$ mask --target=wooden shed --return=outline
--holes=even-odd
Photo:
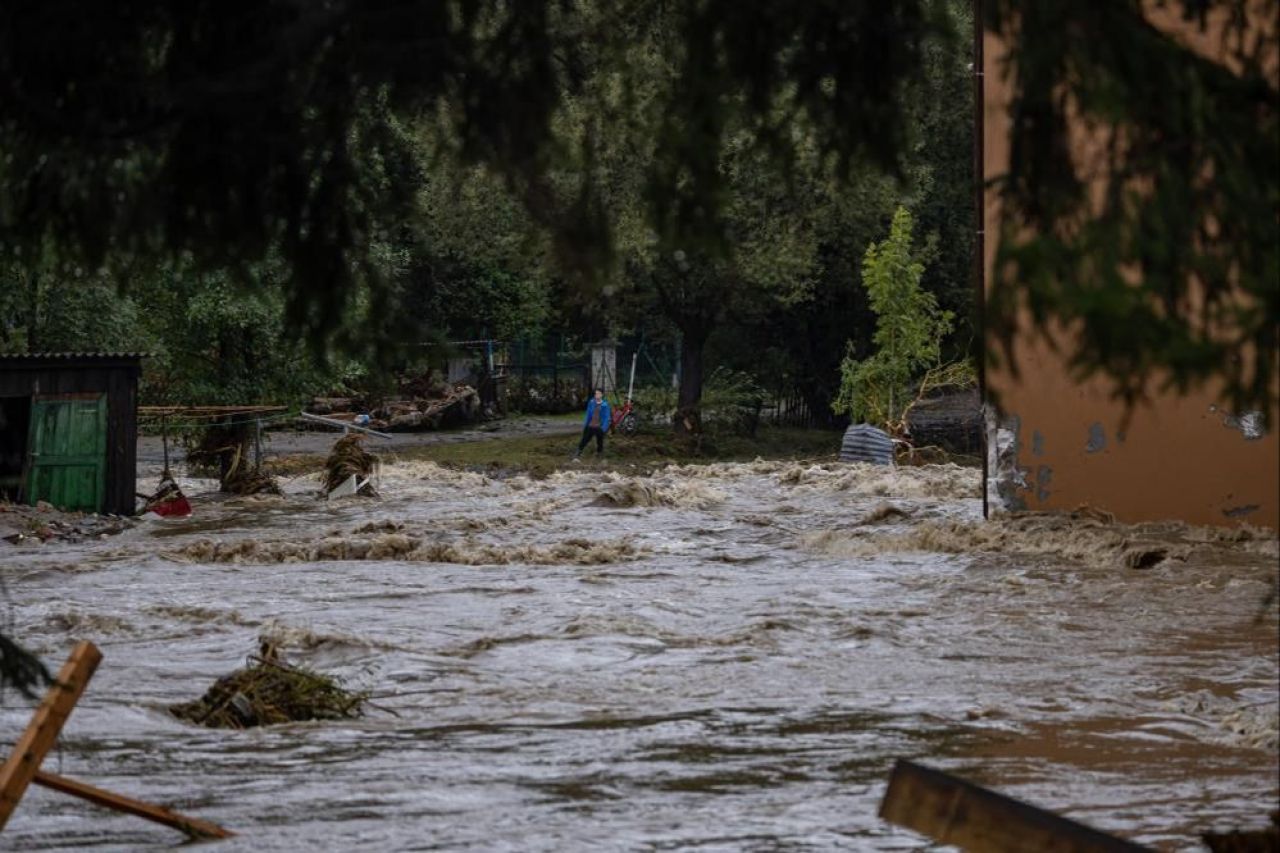
[[[0,498],[32,504],[42,500],[62,509],[132,515],[135,509],[138,383],[143,353],[85,352],[0,355]]]

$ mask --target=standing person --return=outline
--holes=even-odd
[[[604,398],[602,389],[596,388],[592,399],[588,402],[584,419],[584,427],[580,443],[573,457],[574,461],[579,459],[583,450],[594,436],[596,440],[597,449],[595,453],[598,457],[602,455],[604,446],[604,435],[608,431],[611,421],[611,412],[608,402]]]

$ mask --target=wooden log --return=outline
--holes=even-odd
[[[77,644],[34,714],[29,724],[0,770],[0,832],[3,829],[38,770],[45,756],[54,744],[64,724],[87,685],[101,659],[101,653],[92,642],[84,641]]]
[[[881,818],[923,834],[938,842],[957,846],[973,853],[1020,853],[1031,850],[1052,853],[1151,853],[1149,848],[1121,839],[942,772],[900,759],[894,767],[879,813]]]
[[[82,782],[44,771],[37,771],[33,781],[37,784],[50,789],[81,798],[98,805],[135,815],[182,831],[191,838],[231,838],[234,833],[214,823],[183,815],[163,807],[107,791]]]

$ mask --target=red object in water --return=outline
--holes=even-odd
[[[163,517],[184,517],[192,514],[192,508],[187,498],[179,492],[177,495],[147,507],[147,511]]]
[[[192,506],[178,486],[171,478],[167,470],[162,478],[156,492],[146,500],[143,513],[152,513],[164,517],[184,517],[192,514]]]

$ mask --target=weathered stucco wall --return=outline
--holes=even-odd
[[[1084,503],[1128,521],[1180,519],[1191,523],[1225,525],[1247,523],[1280,529],[1280,439],[1275,428],[1262,435],[1254,419],[1222,411],[1211,388],[1184,396],[1164,394],[1126,414],[1124,404],[1111,399],[1109,384],[1102,380],[1079,383],[1070,380],[1064,356],[1027,334],[1016,340],[1014,352],[1019,374],[987,364],[986,386],[997,404],[989,414],[991,509],[1072,510]],[[1005,174],[1009,160],[1008,131],[1009,86],[1003,76],[1003,45],[989,33],[984,38],[983,164],[987,181]],[[999,198],[988,182],[984,199],[984,281],[991,282],[1001,218]],[[1280,424],[1280,411],[1272,411],[1272,425]]]

